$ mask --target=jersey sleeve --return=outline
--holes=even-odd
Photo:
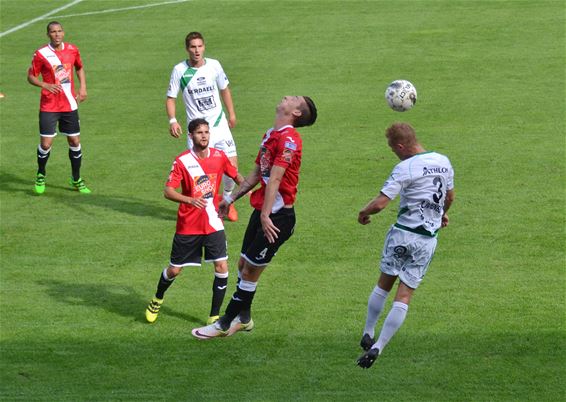
[[[393,200],[400,192],[403,186],[404,175],[401,168],[397,165],[393,170],[389,177],[385,182],[380,192],[387,196],[389,199]]]
[[[217,86],[219,90],[223,90],[227,88],[229,84],[229,81],[220,63],[218,62],[216,63],[215,64],[216,76],[216,80]]]
[[[171,187],[177,189],[181,184],[182,179],[183,181],[182,167],[182,163],[179,163],[176,159],[173,163],[170,173],[167,180],[166,185],[167,187]]]
[[[83,68],[83,64],[80,53],[79,49],[75,46],[76,51],[75,54],[75,60],[74,62],[75,70],[80,70]]]
[[[180,89],[180,85],[181,75],[178,68],[174,68],[171,74],[169,85],[166,95],[169,97],[173,98],[177,98]]]
[[[28,75],[31,75],[36,77],[40,75],[42,62],[41,59],[39,52],[35,52],[32,58],[32,61],[30,66],[28,70]]]
[[[285,134],[280,137],[275,151],[275,157],[273,163],[273,165],[282,167],[287,168],[292,162],[295,157],[296,153],[300,151],[301,145],[300,138],[293,134],[289,135]]]

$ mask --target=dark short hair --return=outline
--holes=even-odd
[[[193,133],[199,126],[205,124],[203,125],[209,126],[209,124],[205,119],[201,118],[197,118],[195,119],[190,121],[188,128],[189,132],[189,133]]]
[[[317,109],[312,99],[307,96],[303,96],[306,106],[301,108],[301,115],[295,122],[294,127],[300,127],[309,126],[315,123],[317,116]]]
[[[52,21],[47,24],[47,33],[49,33],[50,29],[51,26],[54,25],[60,25],[62,29],[63,28],[62,24],[57,21]]]
[[[185,39],[185,46],[187,49],[190,45],[190,41],[194,40],[195,39],[201,39],[204,43],[204,39],[201,33],[199,32],[193,31],[188,34]]]

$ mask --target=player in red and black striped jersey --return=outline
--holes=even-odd
[[[80,175],[82,156],[80,140],[80,125],[78,111],[78,103],[87,99],[86,82],[86,76],[79,50],[75,45],[63,42],[65,33],[62,26],[59,22],[54,21],[47,24],[47,35],[50,39],[50,43],[40,48],[34,53],[31,65],[28,71],[28,82],[33,85],[42,88],[41,92],[39,121],[40,143],[37,150],[37,157],[38,169],[36,177],[35,189],[36,193],[41,194],[45,191],[46,167],[54,137],[57,135],[57,124],[60,133],[67,137],[72,173],[71,184],[73,188],[84,194],[90,193]],[[78,94],[75,94],[73,69],[75,69],[80,85]]]
[[[192,149],[185,151],[176,158],[165,186],[164,194],[167,199],[179,203],[176,228],[169,265],[160,276],[155,296],[146,309],[146,320],[151,323],[155,322],[166,290],[170,287],[175,278],[185,266],[200,266],[204,249],[204,262],[213,262],[215,271],[211,311],[209,318],[209,323],[219,319],[219,312],[227,288],[228,274],[226,240],[223,223],[218,213],[219,198],[218,194],[222,178],[225,173],[239,184],[244,179],[222,151],[208,147],[210,137],[209,126],[206,120],[201,118],[190,121],[189,132],[193,145]],[[181,186],[181,193],[175,191]]]
[[[304,96],[285,96],[277,106],[274,126],[265,133],[257,156],[254,170],[245,178],[234,199],[226,196],[220,206],[220,212],[224,215],[232,202],[245,194],[259,183],[260,187],[253,192],[250,199],[251,204],[254,209],[244,236],[239,263],[239,279],[237,288],[223,316],[215,323],[205,327],[193,329],[192,334],[199,339],[209,339],[220,336],[227,336],[241,330],[250,331],[254,326],[250,311],[259,278],[281,245],[292,236],[295,225],[294,205],[296,197],[302,156],[302,140],[295,128],[314,124],[317,117],[317,110],[312,100]]]

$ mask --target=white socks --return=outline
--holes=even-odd
[[[380,353],[384,350],[383,349],[399,329],[403,323],[405,319],[408,309],[408,305],[398,301],[394,301],[392,307],[390,311],[384,322],[381,332],[377,341],[373,347],[378,348]]]
[[[366,322],[364,330],[364,334],[368,333],[371,338],[374,338],[375,327],[379,318],[381,311],[382,311],[389,293],[376,285],[369,297],[368,304]]]

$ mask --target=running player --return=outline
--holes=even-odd
[[[233,165],[237,167],[237,157],[236,146],[230,130],[236,126],[236,116],[234,108],[228,79],[219,61],[214,59],[204,57],[205,47],[203,36],[198,32],[190,32],[185,39],[185,45],[189,58],[175,65],[172,72],[167,93],[166,110],[169,120],[169,131],[172,136],[178,138],[182,133],[182,129],[176,118],[176,101],[179,91],[181,91],[186,111],[187,122],[197,118],[204,118],[209,122],[211,136],[210,147],[222,150],[228,157]],[[235,183],[228,176],[224,176],[224,195],[230,195],[234,189]],[[236,209],[232,205],[227,218],[232,221],[237,221],[238,217]],[[223,110],[221,98],[228,113],[228,120]],[[188,142],[188,149],[192,147],[190,136]]]
[[[260,187],[251,194],[250,201],[253,209],[243,241],[239,263],[239,279],[236,292],[232,296],[224,315],[215,323],[205,327],[193,329],[192,334],[199,339],[210,339],[215,337],[231,335],[240,330],[250,331],[254,325],[250,312],[258,281],[261,275],[279,248],[293,233],[295,225],[294,203],[296,198],[302,154],[302,139],[295,127],[309,126],[315,123],[317,116],[317,110],[312,100],[305,96],[285,96],[276,108],[274,127],[265,132],[260,149],[255,161],[255,168],[246,178],[234,198],[226,196],[220,206],[221,214],[226,212],[230,204],[260,183]]]
[[[38,168],[35,184],[35,192],[42,195],[45,191],[46,175],[46,166],[54,138],[57,134],[57,124],[60,133],[66,136],[69,147],[69,156],[72,171],[71,186],[82,194],[87,194],[91,192],[86,186],[80,174],[82,155],[80,140],[80,127],[78,111],[78,103],[87,99],[86,76],[79,50],[75,45],[63,41],[65,33],[61,24],[55,20],[47,24],[47,33],[50,43],[40,48],[34,53],[31,65],[28,71],[28,83],[41,88],[39,121],[40,143],[37,150],[37,158]],[[73,67],[80,83],[78,95],[75,94]],[[41,73],[42,81],[38,78]]]
[[[422,281],[435,251],[438,230],[448,225],[449,221],[447,213],[454,199],[453,169],[447,156],[434,152],[427,152],[417,140],[414,129],[407,123],[395,123],[386,130],[388,145],[401,161],[395,167],[378,195],[359,212],[358,222],[363,225],[370,224],[370,215],[379,213],[399,194],[400,200],[397,222],[390,228],[386,238],[381,260],[381,273],[377,283],[369,297],[366,322],[360,345],[366,352],[356,361],[361,368],[369,368],[404,322],[412,294]],[[398,277],[399,283],[392,307],[384,322],[377,342],[374,338],[375,327],[388,295]]]
[[[240,184],[243,179],[223,152],[208,146],[210,136],[208,122],[203,119],[195,119],[190,122],[189,126],[192,148],[179,155],[174,162],[164,190],[164,197],[179,204],[176,231],[173,242],[169,266],[160,275],[155,296],[148,305],[145,314],[147,321],[151,323],[156,321],[166,291],[185,266],[201,266],[203,248],[205,262],[213,262],[215,270],[210,315],[207,322],[211,323],[219,319],[219,311],[225,295],[228,280],[227,247],[223,223],[218,214],[218,201],[219,183],[224,173]],[[175,190],[182,187],[182,194]]]

